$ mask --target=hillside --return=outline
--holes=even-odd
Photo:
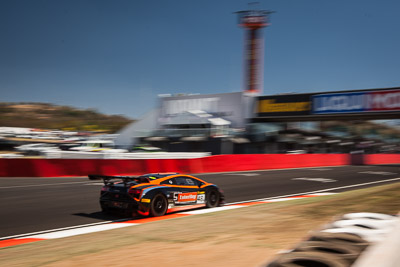
[[[132,120],[120,115],[108,115],[102,114],[93,109],[79,109],[67,106],[61,106],[45,103],[0,103],[0,126],[36,128],[49,129],[57,129],[75,131],[103,131],[113,133],[117,131],[133,121]]]

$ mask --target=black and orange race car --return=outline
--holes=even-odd
[[[175,173],[153,173],[139,176],[117,176],[89,175],[89,180],[96,180],[103,179],[104,185],[101,190],[100,201],[100,205],[103,212],[107,212],[117,211],[129,216],[141,215],[148,216],[161,216],[167,213],[178,211],[184,209],[188,209],[202,207],[207,207],[211,208],[223,205],[224,201],[224,194],[216,185],[206,182],[193,176]]]

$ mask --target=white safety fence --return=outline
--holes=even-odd
[[[44,154],[45,158],[52,159],[58,158],[65,159],[181,159],[200,158],[209,156],[212,154],[209,152],[162,152],[140,153],[128,153],[102,152],[91,152],[69,151],[46,151]]]

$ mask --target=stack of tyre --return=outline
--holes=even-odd
[[[285,253],[280,254],[275,260],[265,266],[269,267],[342,267],[351,266],[360,256],[366,248],[372,244],[382,241],[394,227],[397,222],[398,216],[376,213],[348,213],[321,228],[321,230],[314,232],[304,241],[299,244],[293,249]]]

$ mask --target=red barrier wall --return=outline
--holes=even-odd
[[[349,165],[349,156],[346,154],[301,154],[297,155],[277,154],[236,154],[234,155],[219,155],[194,159],[136,159],[132,160],[124,159],[120,160],[114,159],[0,159],[0,177],[47,177],[86,176],[90,174],[121,175],[134,175],[146,173],[159,172],[199,173],[212,172],[219,172],[238,171],[309,167]]]
[[[258,170],[292,168],[327,166],[331,166],[348,165],[348,155],[344,154],[268,154],[248,154],[240,155],[220,155],[203,158],[201,164],[203,168],[200,172],[214,172],[235,171]]]
[[[159,172],[197,173],[216,172],[223,172],[276,169],[351,165],[351,157],[347,154],[237,154],[232,155],[219,155],[194,159],[138,159],[132,160],[124,159],[120,160],[114,159],[0,159],[0,177],[51,177],[84,176],[91,174],[120,175],[134,175],[146,173]],[[375,154],[373,155],[364,155],[364,164],[393,164],[400,163],[400,154]]]
[[[372,154],[370,155],[365,155],[364,158],[364,163],[368,165],[379,164],[399,164],[400,162],[400,154]]]

